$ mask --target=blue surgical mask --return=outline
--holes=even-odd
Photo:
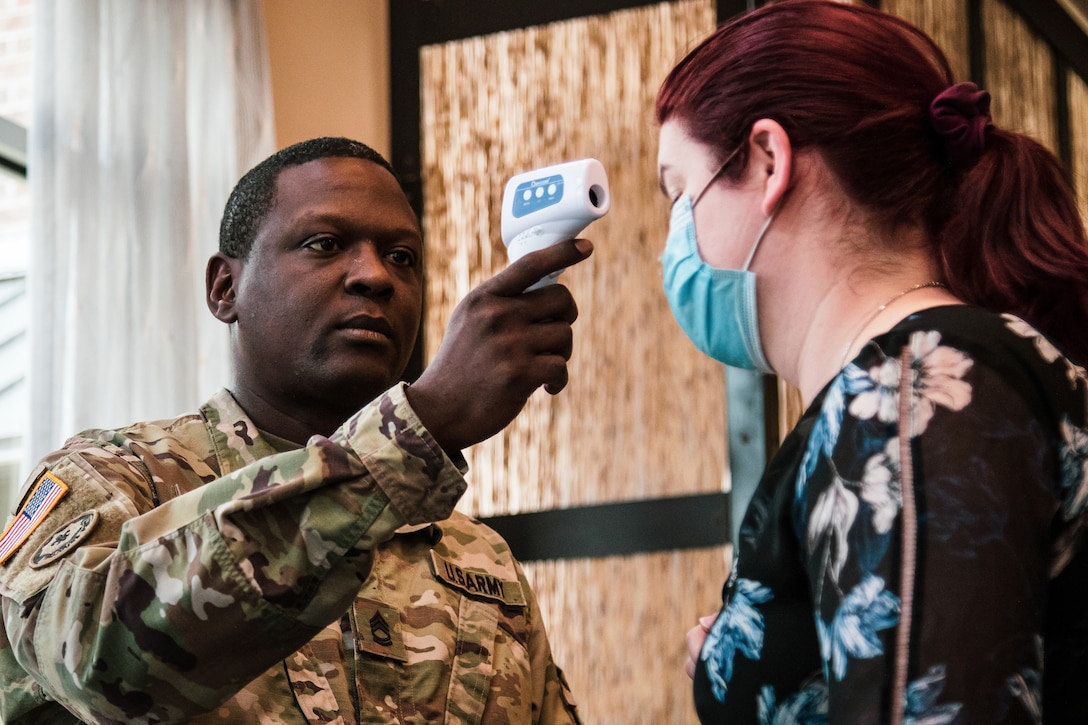
[[[742,270],[721,269],[710,266],[700,256],[696,239],[692,198],[685,194],[678,198],[673,206],[665,249],[661,256],[664,290],[674,316],[686,334],[700,351],[729,366],[769,373],[774,372],[766,358],[760,341],[756,296],[756,276],[748,268],[773,216],[769,217],[759,233]]]

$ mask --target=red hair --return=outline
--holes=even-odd
[[[783,126],[794,149],[816,148],[850,197],[886,225],[919,224],[928,231],[946,285],[963,301],[1022,317],[1052,339],[1079,364],[1088,360],[1088,239],[1068,180],[1055,156],[1030,137],[990,127],[980,159],[966,167],[951,163],[930,118],[930,102],[955,81],[946,56],[926,35],[903,20],[868,7],[823,0],[783,0],[741,16],[724,25],[695,48],[670,72],[659,91],[656,107],[657,121],[678,120],[689,135],[721,156],[743,144],[755,120],[769,117]],[[724,174],[736,180],[747,159],[743,151]]]

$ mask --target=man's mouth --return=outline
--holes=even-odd
[[[367,315],[357,315],[341,323],[336,327],[359,339],[367,339],[384,342],[393,338],[393,329],[384,318]]]

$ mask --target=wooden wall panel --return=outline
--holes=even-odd
[[[1088,220],[1088,83],[1076,73],[1069,72],[1067,76],[1067,93],[1069,101],[1070,119],[1070,133],[1072,145],[1072,176],[1082,216]]]
[[[656,182],[657,129],[652,112],[655,92],[669,69],[716,25],[713,1],[687,0],[425,47],[421,54],[422,169],[426,249],[426,358],[432,357],[454,306],[467,291],[508,263],[500,237],[501,194],[508,176],[531,168],[592,155],[609,171],[612,211],[584,234],[597,244],[593,258],[562,276],[580,307],[568,388],[557,397],[537,392],[521,416],[504,433],[467,451],[470,487],[461,509],[482,516],[719,490],[728,485],[723,367],[697,352],[673,320],[661,289],[659,257],[667,230],[668,206]],[[565,670],[586,723],[695,723],[688,678],[683,674],[684,634],[699,616],[717,610],[727,569],[728,546],[645,555],[527,563],[525,568],[539,596],[557,660]]]
[[[713,2],[669,3],[426,47],[421,55],[424,215],[427,255],[426,339],[432,356],[455,303],[475,285],[501,269],[507,262],[499,232],[502,189],[508,176],[531,168],[592,155],[607,168],[613,201],[611,212],[585,232],[597,245],[593,258],[563,276],[580,307],[568,388],[556,398],[539,391],[507,431],[467,452],[474,482],[466,503],[473,511],[486,515],[721,489],[725,471],[723,368],[696,351],[672,319],[661,288],[659,257],[667,230],[668,207],[656,184],[657,127],[652,118],[653,98],[664,75],[693,42],[715,26]]]
[[[1031,135],[1053,151],[1058,152],[1058,138],[1055,97],[1054,56],[1048,44],[1036,34],[1024,20],[1002,0],[984,0],[982,7],[986,77],[983,83],[993,96],[992,112],[996,125]]]
[[[903,18],[929,35],[947,55],[957,80],[979,80],[970,78],[970,57],[968,12],[966,0],[882,0],[881,9]]]
[[[603,559],[529,563],[525,568],[542,602],[555,657],[565,670],[585,724],[697,725],[692,698],[691,681],[682,671],[686,655],[684,635],[696,619],[719,609],[726,562],[721,550],[699,550]]]

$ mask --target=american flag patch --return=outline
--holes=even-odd
[[[44,520],[47,515],[68,491],[67,485],[47,470],[37,481],[25,500],[25,504],[0,537],[0,566],[6,562]]]

